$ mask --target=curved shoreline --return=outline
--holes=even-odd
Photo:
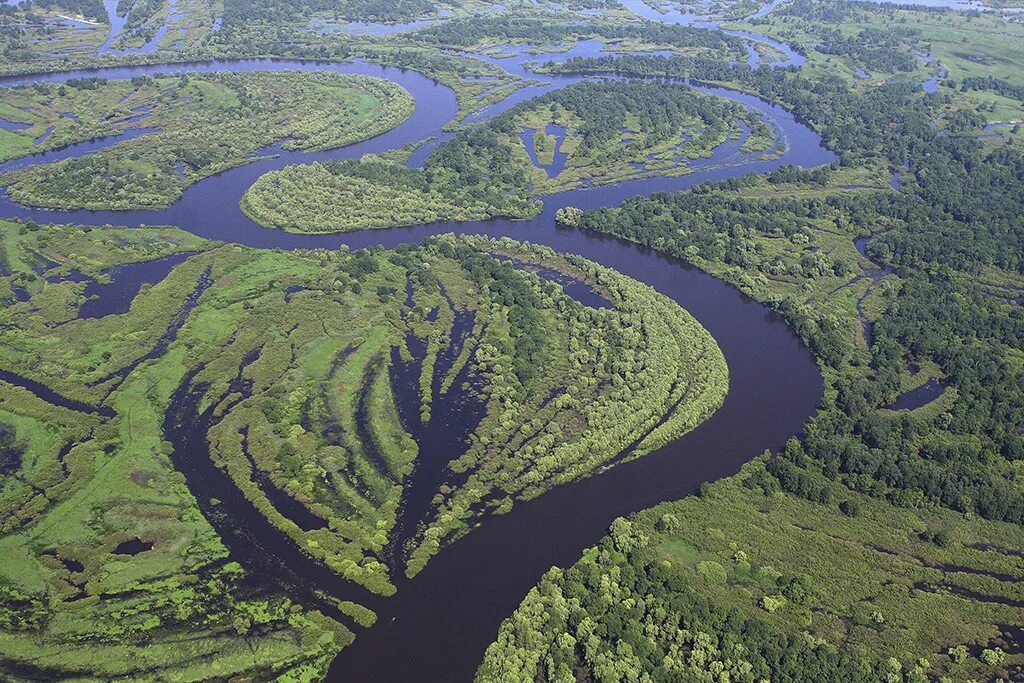
[[[599,540],[615,517],[695,493],[702,482],[729,476],[765,448],[778,448],[801,428],[818,403],[824,387],[812,355],[776,315],[723,282],[678,261],[619,240],[576,231],[564,231],[560,245],[650,284],[685,307],[717,340],[730,368],[730,392],[718,412],[690,433],[655,452],[579,482],[557,488],[532,501],[518,503],[510,514],[492,518],[439,553],[415,579],[398,583],[398,593],[383,604],[377,624],[336,657],[328,681],[469,681],[502,619],[513,611],[525,594],[551,565],[571,565],[585,548]]]
[[[327,680],[469,681],[499,625],[548,567],[574,562],[582,550],[598,540],[613,518],[694,493],[703,482],[731,475],[765,448],[777,448],[800,429],[819,402],[824,386],[812,355],[776,315],[719,279],[678,261],[616,238],[555,226],[554,211],[568,205],[591,208],[618,204],[632,196],[685,189],[699,183],[771,170],[786,163],[817,165],[832,160],[817,136],[781,109],[750,96],[722,90],[768,117],[790,144],[781,159],[699,169],[686,177],[645,179],[545,197],[544,211],[535,220],[450,223],[339,234],[307,235],[263,229],[245,217],[238,205],[241,194],[270,165],[305,163],[323,158],[354,158],[437,135],[456,112],[454,93],[419,73],[365,63],[309,62],[294,60],[223,60],[204,63],[206,71],[230,64],[233,69],[288,68],[382,75],[405,87],[418,102],[412,117],[389,132],[355,145],[323,153],[285,152],[273,160],[246,165],[196,183],[169,210],[104,212],[27,210],[0,196],[0,216],[15,215],[45,222],[140,224],[170,223],[201,236],[263,248],[320,248],[394,246],[449,232],[526,240],[580,255],[654,287],[687,309],[715,337],[729,365],[731,390],[719,412],[687,435],[644,457],[516,505],[511,513],[491,518],[434,557],[414,580],[397,580],[398,594],[373,605],[380,617],[376,626],[363,632],[334,661]],[[121,78],[168,69],[166,64],[98,70]],[[72,77],[76,71],[42,75],[49,83]],[[225,540],[242,563],[247,565],[244,547]],[[293,569],[303,564],[279,558]],[[558,78],[553,83],[571,82],[579,78]],[[0,79],[1,87],[17,79]],[[168,414],[180,414],[179,403]]]
[[[112,79],[164,73],[174,73],[222,71],[317,71],[374,76],[389,79],[406,89],[417,103],[411,118],[385,133],[352,145],[322,152],[279,151],[276,155],[213,175],[189,186],[169,208],[153,210],[65,210],[27,207],[17,204],[0,187],[0,218],[22,218],[44,223],[60,222],[87,225],[175,225],[203,237],[264,248],[337,248],[345,243],[353,248],[377,245],[386,247],[409,241],[408,230],[419,232],[412,239],[494,222],[444,223],[339,233],[295,234],[264,228],[244,214],[239,203],[246,190],[263,174],[289,165],[341,159],[357,159],[365,154],[377,154],[427,139],[444,137],[443,127],[457,115],[455,92],[418,72],[361,61],[345,62],[258,58],[178,64],[122,67],[0,78],[0,88],[40,82],[58,83],[87,74]],[[772,160],[759,160],[754,154],[734,165],[711,167],[702,159],[692,164],[694,172],[683,176],[646,178],[543,196],[544,211],[538,219],[517,223],[527,227],[555,209],[572,204],[581,208],[616,205],[633,196],[684,190],[702,182],[720,180],[748,173],[765,173],[788,163],[811,167],[835,161],[835,155],[821,147],[821,139],[785,109],[752,95],[720,87],[688,83],[689,87],[739,102],[772,127],[786,146],[784,154]],[[474,121],[487,119],[534,95],[534,88],[527,88],[478,113]],[[545,92],[590,78],[585,75],[548,75]],[[538,55],[521,55],[515,59],[520,67]]]

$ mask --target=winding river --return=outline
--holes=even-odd
[[[449,223],[335,235],[299,235],[261,228],[242,214],[237,202],[258,176],[286,165],[378,153],[442,134],[442,127],[457,114],[454,93],[418,73],[361,62],[346,64],[288,60],[250,59],[110,68],[0,79],[2,88],[92,75],[111,79],[163,72],[282,70],[325,70],[385,77],[408,89],[418,103],[412,117],[391,131],[343,149],[314,153],[284,151],[196,183],[170,208],[157,211],[54,211],[22,207],[0,195],[0,216],[95,225],[175,225],[204,237],[256,247],[281,249],[392,246],[447,232],[513,237],[580,255],[649,284],[690,311],[718,341],[730,368],[730,391],[721,410],[692,432],[650,455],[518,505],[509,514],[493,517],[433,558],[414,580],[397,579],[398,594],[386,599],[351,590],[286,540],[264,532],[229,479],[209,462],[203,432],[166,426],[175,450],[174,458],[200,503],[215,493],[234,528],[222,534],[234,557],[259,575],[312,589],[324,588],[343,598],[353,597],[378,612],[379,620],[336,658],[328,679],[351,681],[469,681],[499,625],[549,566],[573,564],[583,549],[597,541],[615,517],[694,493],[701,483],[734,474],[745,461],[797,433],[820,401],[823,383],[810,353],[776,315],[719,280],[677,260],[615,238],[555,226],[554,211],[566,205],[590,208],[616,205],[633,196],[690,188],[693,184],[771,170],[785,164],[820,165],[836,158],[821,147],[819,138],[784,110],[751,96],[717,88],[705,89],[740,102],[776,130],[785,147],[779,158],[768,160],[739,152],[740,140],[726,142],[709,158],[692,164],[694,172],[684,177],[640,179],[609,187],[578,190],[545,197],[543,213],[532,221]],[[474,119],[488,117],[530,96],[580,80],[574,76],[537,77],[544,85],[523,90]],[[527,61],[566,58],[562,55],[499,58],[504,69],[528,73]],[[86,153],[116,140],[36,156],[31,164]],[[188,420],[191,405],[186,395],[178,394],[169,414]],[[596,53],[602,47],[586,43],[572,54]],[[102,312],[123,310],[117,302],[93,307]],[[166,262],[140,268],[166,268]],[[134,295],[123,287],[122,298]]]

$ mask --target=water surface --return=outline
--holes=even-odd
[[[333,663],[330,681],[468,681],[500,624],[549,566],[572,564],[584,548],[598,540],[615,517],[694,493],[702,482],[734,474],[743,463],[767,448],[778,448],[801,427],[819,402],[823,385],[812,356],[777,316],[726,284],[679,261],[619,239],[555,226],[554,213],[561,206],[592,208],[616,205],[633,196],[685,189],[697,183],[769,171],[789,162],[813,167],[836,158],[820,146],[820,139],[783,109],[750,96],[718,88],[702,89],[737,101],[776,130],[785,145],[781,158],[770,160],[740,153],[732,140],[682,178],[645,178],[612,186],[577,190],[547,197],[543,212],[534,220],[448,223],[335,235],[298,235],[258,227],[241,213],[237,200],[260,175],[288,164],[359,156],[438,136],[456,113],[455,94],[418,73],[359,62],[350,64],[254,59],[116,68],[0,79],[0,86],[64,80],[89,75],[115,79],[171,71],[324,70],[388,77],[411,92],[418,105],[410,119],[387,133],[343,149],[316,153],[288,152],[229,171],[192,185],[172,207],[156,211],[50,211],[26,208],[0,197],[0,216],[89,224],[173,224],[205,237],[266,248],[395,246],[445,232],[507,236],[550,246],[559,252],[576,253],[650,285],[688,309],[718,341],[730,369],[730,391],[720,411],[692,432],[649,455],[515,506],[511,513],[490,519],[435,557],[415,580],[397,579],[398,595],[387,599],[371,596],[312,562],[284,536],[265,526],[223,472],[210,464],[202,430],[186,430],[175,424],[199,424],[187,393],[176,394],[165,427],[175,448],[173,457],[203,507],[215,495],[233,530],[217,525],[234,558],[263,579],[279,585],[299,585],[305,597],[319,587],[339,597],[353,597],[379,613],[378,625],[362,633]],[[167,263],[150,262],[130,276],[113,277],[115,289],[100,294],[97,313],[118,312],[137,282],[156,281]],[[556,76],[477,116],[480,121],[541,92],[578,81],[580,77]],[[466,419],[459,405],[446,414],[436,405],[442,423],[458,424]],[[524,57],[502,57],[492,60],[527,73]]]

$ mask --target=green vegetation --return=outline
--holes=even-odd
[[[120,34],[113,43],[112,48],[117,49],[138,48],[149,42],[168,18],[170,6],[168,0],[118,0],[116,11],[118,15],[125,18],[125,24]]]
[[[392,22],[413,20],[432,12],[435,6],[431,0],[310,0],[300,5],[282,0],[258,0],[254,2],[246,0],[224,0],[225,22],[242,24],[257,21],[271,23],[293,21],[303,16],[307,17],[315,13],[325,13],[337,18],[367,21]]]
[[[415,70],[455,91],[458,104],[458,111],[454,119],[445,125],[445,130],[455,130],[465,117],[503,100],[528,83],[521,78],[512,75],[495,65],[475,59],[419,46],[400,45],[394,46],[382,45],[378,42],[360,42],[340,50],[342,56],[360,58],[386,65]],[[318,56],[318,51],[323,50],[323,42],[306,38],[301,42],[309,42],[308,48],[298,50],[299,54],[305,56]]]
[[[502,215],[520,218],[532,217],[540,207],[526,197],[505,194],[501,189],[482,182],[474,187],[451,186],[431,181],[431,176],[418,169],[410,169],[378,158],[368,157],[361,161],[341,161],[289,167],[262,175],[244,195],[240,206],[250,218],[264,225],[296,232],[331,232],[421,224],[443,221],[480,220]]]
[[[315,676],[353,633],[320,612],[335,602],[305,604],[253,580],[230,557],[207,520],[207,500],[196,501],[171,463],[165,416],[173,410],[190,430],[187,396],[206,430],[209,456],[258,512],[308,556],[374,592],[390,594],[392,568],[415,574],[433,554],[490,514],[628,458],[639,457],[700,423],[722,404],[728,384],[725,363],[712,338],[683,310],[649,288],[589,262],[506,240],[437,238],[422,247],[390,251],[280,253],[213,244],[174,229],[120,229],[4,223],[5,311],[0,340],[0,365],[13,376],[0,384],[0,445],[3,449],[4,563],[0,570],[0,653],[16,674],[132,676],[167,669],[186,680],[199,665],[225,676],[251,672]],[[126,312],[93,319],[78,316],[90,281],[104,282],[112,266],[147,262],[177,253],[194,253],[155,284],[143,285]],[[529,270],[541,266],[588,283],[615,308],[589,309]],[[416,438],[424,429],[451,432],[442,416],[457,409],[466,419],[466,432],[447,441],[445,453],[419,453]],[[357,603],[344,602],[336,608],[359,625],[371,625],[376,615]],[[440,457],[451,462],[434,474],[419,472]]]
[[[257,589],[234,562],[168,460],[168,445],[161,437],[162,416],[184,366],[184,345],[176,346],[164,357],[140,365],[114,388],[87,388],[82,374],[101,375],[115,370],[161,333],[204,266],[187,264],[159,284],[144,290],[129,313],[90,321],[74,317],[84,283],[62,278],[74,270],[94,276],[113,265],[153,259],[170,253],[211,249],[212,245],[175,229],[83,229],[61,226],[42,228],[8,223],[2,224],[6,291],[24,288],[32,295],[22,302],[9,300],[4,315],[3,366],[10,369],[21,338],[34,328],[44,359],[28,374],[67,373],[66,380],[50,379],[59,395],[80,397],[106,405],[95,409],[49,402],[44,394],[7,381],[0,382],[0,416],[7,445],[17,444],[20,458],[6,456],[1,498],[5,518],[0,545],[0,670],[5,678],[101,677],[163,677],[176,680],[258,674],[303,680],[320,672],[353,634],[316,612],[304,610],[277,590]]]
[[[1,72],[35,70],[46,71],[158,59],[180,61],[211,57],[216,48],[214,28],[224,13],[222,0],[174,0],[173,12],[165,0],[122,0],[117,7],[118,14],[127,18],[125,30],[116,35],[109,46],[114,52],[97,53],[110,37],[111,28],[106,11],[101,0],[26,0],[16,5],[0,3],[0,54],[6,58],[0,64]],[[156,38],[161,36],[154,52],[143,53],[137,50]],[[119,51],[129,51],[130,56],[123,56]]]
[[[219,27],[217,20],[222,19],[224,10],[222,0],[175,0],[175,12],[166,18],[168,29],[158,47],[178,51],[207,41],[212,37],[214,26]]]
[[[936,213],[919,214],[913,198],[892,193],[846,193],[784,200],[786,181],[819,181],[827,174],[792,172],[773,176],[780,186],[771,197],[741,198],[750,183],[731,183],[725,188],[699,188],[694,193],[632,201],[622,209],[580,217],[579,223],[642,240],[686,257],[731,280],[761,300],[772,302],[807,340],[833,380],[829,404],[813,421],[805,445],[828,477],[841,479],[853,488],[892,497],[901,504],[936,503],[996,519],[1021,522],[1024,500],[1012,482],[1022,444],[1018,432],[1005,426],[1020,419],[1023,398],[1016,380],[1020,331],[1018,308],[1009,307],[972,276],[986,260],[991,263],[984,279],[996,283],[1005,267],[1019,268],[1019,254],[1008,247],[995,252],[1003,225],[997,216],[1009,207],[962,205],[964,211],[986,212],[992,237],[975,236],[970,243],[938,243],[945,224]],[[909,367],[936,368],[956,389],[954,401],[912,419],[883,410],[908,385]],[[884,232],[868,249],[877,258],[898,260],[902,276],[867,277],[872,264],[851,262],[849,246],[832,247],[845,232],[847,242],[870,229]],[[982,416],[967,407],[989,401],[1004,408]],[[671,214],[675,225],[638,217]],[[923,278],[918,271],[941,267],[941,277]],[[958,273],[950,267],[964,263],[972,274]],[[873,320],[873,339],[861,328]],[[948,477],[951,466],[964,474],[958,478]],[[1016,198],[1008,193],[1001,198],[1011,206]],[[713,239],[727,230],[729,239]]]
[[[177,0],[187,10],[160,45],[177,59],[263,55],[325,59],[362,58],[421,71],[456,90],[461,117],[501,99],[526,81],[447,50],[519,44],[542,50],[596,38],[610,51],[663,48],[675,56],[608,56],[543,66],[549,72],[685,77],[729,85],[784,106],[822,135],[841,163],[812,171],[795,169],[636,200],[604,211],[561,210],[561,222],[618,236],[684,258],[777,309],[815,353],[826,380],[825,398],[800,437],[694,496],[619,521],[573,568],[551,571],[503,626],[479,671],[478,680],[826,680],[873,681],[1016,680],[1021,672],[1024,419],[1024,202],[1022,25],[996,13],[927,10],[854,2],[797,0],[740,27],[795,44],[809,59],[800,71],[747,68],[737,41],[712,31],[638,23],[601,0],[516,6],[512,19],[475,0],[444,7],[455,17],[414,33],[371,37],[319,32],[312,21],[439,19],[433,2],[228,0],[221,31],[210,32],[219,2]],[[213,244],[173,229],[89,229],[2,223],[0,367],[12,373],[0,386],[0,678],[313,679],[375,614],[360,603],[265,581],[230,553],[225,501],[192,495],[173,465],[164,425],[174,395],[192,398],[210,458],[273,531],[359,588],[384,593],[490,514],[654,448],[697,424],[720,403],[728,377],[712,341],[686,314],[650,289],[589,262],[506,241],[444,238],[393,251],[277,253]],[[350,162],[287,169],[263,178],[244,200],[249,214],[288,230],[335,230],[533,213],[538,196],[568,188],[678,172],[748,124],[746,150],[774,154],[772,136],[747,112],[715,98],[649,84],[586,84],[527,103],[438,147],[422,171],[403,168],[408,151]],[[0,118],[33,125],[28,131],[0,131],[2,160],[151,124],[162,130],[85,159],[9,176],[15,196],[53,206],[167,205],[185,186],[285,138],[298,149],[320,149],[376,133],[383,100],[404,98],[327,77],[255,74],[42,86],[3,93]],[[168,59],[164,56],[89,56],[110,31],[96,0],[0,5],[3,72]],[[137,294],[126,313],[82,318],[88,288],[111,279],[110,267],[188,253],[195,254]],[[613,305],[590,309],[532,271],[542,268],[584,282]],[[133,2],[129,47],[153,34],[166,4]],[[897,397],[932,380],[945,386],[938,398],[915,410],[893,410]],[[720,16],[743,17],[757,7],[745,0],[705,8]],[[419,451],[423,435],[448,437],[439,458]],[[95,27],[65,27],[61,13],[99,19]],[[467,431],[448,434],[441,418],[456,410]],[[332,117],[354,94],[358,116]],[[947,69],[932,95],[919,85]],[[582,7],[604,9],[602,18],[582,18]]]
[[[109,31],[106,13],[100,0],[63,0],[59,2],[38,3],[26,1],[16,5],[0,4],[0,53],[3,57],[1,71],[31,61],[50,58],[54,53],[78,56],[93,54],[101,46]]]
[[[590,309],[567,299],[557,286],[541,284],[511,267],[466,253],[467,267],[477,282],[487,273],[495,282],[488,286],[492,300],[535,309],[512,310],[491,321],[477,314],[470,339],[478,339],[475,354],[465,358],[485,380],[486,411],[465,452],[450,463],[452,482],[442,485],[434,502],[438,511],[424,521],[424,528],[405,571],[413,575],[442,544],[464,533],[483,514],[509,511],[514,500],[534,498],[555,485],[570,482],[618,462],[642,456],[695,427],[722,405],[727,388],[727,368],[713,340],[684,310],[646,286],[576,257],[561,257],[544,247],[522,248],[510,240],[493,241],[465,240],[474,248],[561,271],[592,284],[615,305],[615,309]],[[442,391],[452,383],[453,374],[441,380]]]
[[[584,262],[570,264],[545,251],[531,253],[509,243],[439,240],[423,251],[383,255],[358,254],[325,271],[329,261],[267,254],[235,272],[249,301],[244,325],[233,328],[231,344],[192,381],[207,386],[205,400],[220,418],[210,435],[213,454],[262,513],[310,554],[342,574],[378,592],[391,593],[386,563],[395,543],[409,544],[390,559],[398,564],[409,551],[407,573],[415,573],[432,554],[486,513],[508,510],[516,498],[532,498],[555,485],[577,479],[613,460],[627,445],[638,441],[633,458],[698,424],[721,404],[727,383],[724,364],[712,341],[676,306],[629,281]],[[396,529],[398,505],[418,481],[413,475],[417,463],[415,418],[429,426],[432,410],[461,396],[462,370],[469,372],[485,413],[468,444],[450,443],[450,470],[435,484],[434,502],[407,528]],[[567,269],[607,290],[622,310],[600,311],[580,307],[554,287],[485,255],[488,249]],[[616,338],[642,320],[651,340],[619,340],[647,349],[634,364],[635,379],[603,387],[600,378],[626,368],[589,341],[596,319]],[[398,359],[417,364],[420,409],[403,424],[392,391]],[[288,514],[275,500],[274,489],[300,501],[311,514]],[[606,414],[618,417],[601,432],[578,428]],[[264,277],[272,288],[261,302],[250,299]],[[238,375],[249,382],[246,394],[238,397],[232,379]],[[285,301],[281,290],[302,287]],[[570,358],[560,358],[565,347],[575,351]]]
[[[766,151],[772,147],[772,134],[761,120],[743,107],[728,100],[675,85],[624,81],[607,83],[584,82],[536,99],[508,116],[510,120],[495,121],[494,127],[498,133],[508,135],[513,131],[525,131],[540,139],[551,125],[567,129],[559,151],[568,155],[563,169],[552,178],[544,169],[533,167],[522,143],[503,141],[519,164],[528,169],[528,180],[537,195],[658,175],[679,175],[689,173],[688,161],[710,156],[714,148],[730,138],[740,136],[738,122],[743,121],[752,129],[749,151]],[[452,163],[449,158],[460,151],[453,147],[438,149],[438,162]]]
[[[60,10],[71,16],[80,16],[99,21],[106,19],[106,14],[102,0],[29,0],[21,4],[29,8],[47,8]]]
[[[724,59],[740,58],[746,54],[742,40],[711,29],[660,24],[655,22],[590,21],[565,23],[548,15],[535,16],[528,14],[505,14],[494,17],[478,17],[455,19],[419,31],[411,37],[429,44],[479,49],[510,44],[517,45],[522,44],[565,47],[565,43],[590,38],[606,42],[620,50],[646,49],[668,47],[683,54]]]
[[[162,207],[173,203],[187,186],[216,173],[245,163],[262,149],[281,141],[284,149],[324,150],[345,145],[385,132],[407,118],[413,110],[412,98],[390,81],[350,75],[258,72],[239,74],[215,73],[153,79],[145,77],[120,81],[84,80],[55,85],[5,90],[0,96],[6,108],[19,110],[18,120],[33,126],[6,136],[8,158],[143,128],[156,131],[117,143],[94,154],[10,172],[2,177],[12,198],[21,203],[60,208],[121,209]],[[52,129],[45,142],[32,146],[32,139]]]
[[[712,150],[731,136],[739,135],[737,121],[745,121],[752,131],[747,149],[765,151],[772,147],[771,135],[764,123],[737,104],[677,86],[626,81],[602,83],[581,82],[515,107],[480,127],[463,131],[433,151],[422,170],[405,168],[377,159],[297,166],[263,175],[245,195],[241,207],[251,218],[264,225],[300,232],[327,232],[455,220],[483,219],[498,216],[530,218],[540,209],[533,196],[586,186],[651,176],[689,173],[686,161],[710,155]],[[529,131],[542,140],[550,124],[566,130],[559,150],[568,157],[556,175],[533,165],[521,134]],[[554,141],[549,141],[548,157],[554,156]]]
[[[787,105],[819,131],[842,158],[842,166],[806,171],[787,167],[767,176],[696,187],[690,192],[631,200],[618,208],[593,212],[563,211],[565,222],[631,239],[691,261],[777,308],[815,351],[827,382],[823,406],[805,428],[806,436],[693,497],[615,523],[609,537],[566,572],[554,570],[505,624],[478,675],[481,681],[533,674],[638,677],[666,680],[694,665],[738,679],[903,680],[1014,679],[1022,662],[1014,633],[1022,626],[1019,561],[1024,504],[1019,481],[1024,403],[1020,383],[1024,328],[1012,295],[1020,290],[1024,162],[1014,149],[991,149],[956,127],[948,114],[963,104],[958,95],[929,95],[907,80],[868,85],[675,58],[582,59],[556,68],[705,78],[741,87]],[[948,385],[940,397],[913,412],[888,408],[900,394],[932,377]],[[1016,76],[968,83],[1012,94]],[[884,182],[887,168],[901,171],[902,191],[894,193]],[[837,4],[839,9],[884,14],[895,10]],[[854,247],[854,239],[871,237],[864,259]],[[836,3],[813,6],[827,15]]]
[[[613,524],[609,534],[568,570],[551,569],[502,628],[478,671],[476,681],[563,680],[568,673],[600,680],[732,680],[926,681],[936,680],[983,680],[1006,675],[1009,657],[996,655],[1011,647],[1010,624],[1019,625],[1023,574],[1014,554],[1021,538],[1018,526],[968,519],[947,510],[908,510],[840,488],[828,490],[844,497],[841,505],[814,503],[762,485],[773,480],[762,459],[747,465],[739,475],[701,489],[701,496],[664,504]]]
[[[814,3],[800,0],[762,18],[735,27],[765,33],[797,46],[808,55],[807,77],[843,76],[853,88],[874,88],[879,81],[894,78],[909,78],[919,82],[947,71],[949,76],[938,81],[937,88],[945,114],[935,122],[960,134],[982,135],[986,123],[1008,123],[990,144],[1020,143],[1022,138],[1011,122],[1024,120],[1024,100],[1020,88],[1024,87],[1020,74],[1024,66],[1024,23],[1006,20],[995,13],[966,13],[851,2]],[[862,68],[864,78],[856,78],[853,72]]]

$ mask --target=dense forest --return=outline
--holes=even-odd
[[[224,21],[229,24],[241,24],[254,21],[271,23],[286,22],[308,17],[313,14],[325,14],[337,19],[392,22],[413,20],[436,9],[432,0],[304,0],[298,3],[279,0],[224,0]]]
[[[949,245],[929,213],[917,214],[924,204],[914,197],[884,193],[859,197],[840,194],[816,199],[744,199],[728,184],[697,188],[691,193],[631,200],[621,208],[587,214],[577,220],[579,225],[637,240],[673,254],[759,270],[769,278],[780,274],[778,261],[759,258],[754,236],[805,232],[818,220],[855,232],[869,232],[884,217],[888,230],[867,247],[873,255],[908,255],[889,259],[906,279],[899,298],[874,327],[874,372],[836,381],[836,402],[811,422],[803,445],[786,452],[778,467],[787,488],[804,495],[813,493],[788,472],[794,467],[811,467],[856,489],[892,497],[911,505],[916,494],[959,510],[973,510],[988,518],[1024,523],[1024,494],[1007,479],[1024,446],[1020,428],[1024,421],[1024,392],[1016,365],[1004,349],[1024,345],[1024,321],[1019,308],[1006,308],[950,268],[965,261],[973,275],[998,251],[1018,266],[1011,244],[1020,247],[1020,239],[1003,242],[974,233],[971,240]],[[937,362],[961,396],[956,409],[934,424],[893,422],[877,412],[895,399],[906,360]],[[781,299],[776,304],[824,361],[841,373],[853,357],[844,330],[812,316],[793,300]],[[835,260],[820,271],[820,261],[812,257],[780,272],[806,278],[851,272],[850,263]],[[912,247],[924,239],[935,247],[926,252]],[[788,171],[768,179],[780,182],[793,179]],[[941,270],[929,277],[923,274],[937,267]],[[952,467],[960,471],[959,476],[948,476]],[[959,225],[947,216],[945,224]]]
[[[905,207],[904,224],[881,239],[879,249],[888,244],[886,259],[902,265],[919,267],[942,264],[964,271],[976,270],[987,264],[1019,272],[1024,262],[1024,228],[1019,219],[1024,198],[1024,163],[1018,150],[1006,149],[990,150],[969,137],[955,135],[931,125],[945,96],[939,95],[921,97],[917,85],[903,80],[887,83],[864,94],[855,93],[840,80],[820,81],[787,72],[676,57],[625,57],[570,60],[559,67],[560,72],[610,71],[692,78],[742,84],[768,99],[784,102],[804,121],[819,130],[828,145],[848,163],[881,155],[895,168],[906,168],[906,177],[915,179],[918,201],[896,200]],[[971,239],[963,238],[965,228],[970,231]]]
[[[808,0],[794,0],[776,14],[781,22],[790,17],[800,18],[815,42],[812,46],[798,41],[796,45],[805,50],[813,47],[824,54],[848,57],[861,67],[886,73],[913,72],[919,60],[912,49],[907,49],[920,37],[920,31],[911,27],[895,26],[871,27],[854,31],[840,30],[843,23],[868,11],[873,12],[880,11],[870,5],[851,2],[819,3]]]
[[[568,61],[557,70],[680,76],[736,84],[787,106],[818,131],[843,160],[831,170],[785,168],[767,176],[699,186],[686,193],[632,199],[619,208],[562,214],[572,224],[630,239],[704,265],[776,307],[814,350],[830,381],[823,407],[807,425],[805,436],[752,468],[737,490],[769,497],[780,490],[842,516],[858,516],[863,495],[909,511],[943,506],[960,514],[1019,525],[1024,523],[1024,498],[1015,473],[1024,450],[1024,389],[1018,354],[1024,346],[1024,315],[989,283],[998,271],[1011,278],[1024,272],[1024,159],[1016,148],[986,146],[945,123],[933,124],[951,103],[950,94],[924,94],[916,84],[895,80],[859,94],[839,79],[811,79],[798,74],[683,58],[625,56]],[[763,642],[746,648],[757,629],[743,616],[715,609],[698,598],[701,582],[740,581],[746,568],[722,569],[718,562],[702,561],[680,572],[658,565],[659,553],[640,552],[651,533],[678,534],[679,520],[669,511],[665,518],[645,517],[639,530],[623,519],[603,542],[567,572],[552,571],[504,628],[477,677],[497,681],[523,669],[553,678],[581,667],[596,679],[607,675],[672,680],[694,656],[739,680],[784,676],[836,680],[929,680],[925,665],[884,672],[830,649],[800,655],[803,642],[776,640],[787,654],[777,660],[759,660],[772,647]],[[906,373],[933,366],[953,393],[919,415],[888,409],[905,388]],[[833,178],[845,168],[880,158],[900,174],[903,192],[843,192]],[[825,256],[821,250],[839,234],[868,236],[867,256],[891,270],[864,277],[856,256]],[[761,585],[760,613],[767,616],[786,605],[796,615],[807,591],[781,576],[777,588]],[[999,671],[1005,654],[1000,647],[977,648],[974,660],[958,645],[941,654],[943,666]],[[824,283],[839,280],[868,284],[857,305],[860,324],[838,303],[842,291]],[[978,78],[963,86],[1013,95],[1003,82]],[[860,60],[870,59],[873,50],[862,40],[841,41]],[[867,357],[850,334],[851,325],[866,324]],[[875,312],[866,311],[874,277],[881,282]],[[921,533],[940,547],[950,547],[951,535]],[[793,246],[782,254],[767,245],[781,238]],[[703,510],[716,503],[697,498],[687,510]],[[793,672],[784,668],[798,656],[805,662]],[[797,186],[810,196],[786,196]],[[903,70],[887,59],[884,68]]]
[[[862,234],[876,231],[882,219],[887,229],[867,246],[869,255],[881,262],[891,264],[908,280],[901,297],[875,327],[876,376],[838,385],[835,411],[826,411],[813,421],[805,446],[829,474],[879,491],[916,491],[950,506],[977,510],[986,517],[1024,522],[1024,494],[1005,479],[1006,467],[1023,453],[1024,395],[1015,366],[1001,349],[1022,347],[1024,326],[1020,311],[990,301],[957,272],[976,276],[987,266],[1024,273],[1024,157],[1014,149],[989,150],[971,138],[945,134],[929,125],[941,96],[921,96],[913,84],[897,83],[880,87],[851,107],[854,96],[841,82],[813,82],[798,75],[732,67],[717,77],[755,87],[759,93],[788,103],[797,114],[820,130],[827,143],[848,163],[872,155],[882,155],[910,181],[914,192],[803,200],[742,201],[726,188],[705,187],[686,194],[639,199],[583,218],[582,225],[635,239],[684,256],[695,246],[702,258],[750,267],[749,250],[742,237],[728,237],[733,224],[762,232],[788,222],[792,231],[798,224],[789,217],[824,217]],[[873,410],[892,398],[904,357],[937,361],[963,395],[947,424],[918,433],[881,426]],[[828,327],[816,321],[800,321],[801,312],[784,300],[778,304],[823,360],[840,370],[850,355]],[[579,68],[604,68],[605,63],[622,70],[714,77],[699,65],[677,59],[627,58],[578,63]],[[963,467],[963,476],[948,477],[950,466]],[[927,448],[941,448],[943,457],[927,456]],[[990,342],[981,349],[971,342],[978,337]],[[690,225],[681,235],[670,225]],[[924,447],[924,457],[906,457]],[[973,447],[952,445],[967,439]]]
[[[887,664],[840,653],[826,645],[798,636],[784,636],[758,619],[748,618],[738,611],[717,604],[689,586],[667,563],[661,563],[643,555],[650,538],[628,520],[618,519],[607,536],[578,563],[566,570],[551,569],[518,609],[515,620],[506,621],[475,678],[482,683],[579,680],[579,672],[595,681],[646,680],[659,683],[680,680],[753,682],[767,680],[807,680],[858,683],[882,680],[893,670]],[[790,598],[800,602],[808,587],[800,577],[787,577],[781,589]],[[529,645],[550,642],[544,650]]]
[[[609,533],[570,568],[550,570],[503,625],[477,673],[476,681],[594,680],[717,681],[809,680],[922,683],[939,680],[1015,680],[1017,669],[1005,665],[1017,646],[1012,627],[978,638],[992,622],[1018,621],[1020,608],[1014,584],[1022,579],[1014,558],[1013,533],[995,524],[980,525],[948,511],[901,512],[890,504],[846,491],[837,507],[757,487],[767,477],[763,460],[757,460],[735,477],[701,488],[699,495],[659,506],[613,523]],[[926,656],[906,646],[913,642],[939,644]],[[982,578],[1004,576],[1002,587]]]

